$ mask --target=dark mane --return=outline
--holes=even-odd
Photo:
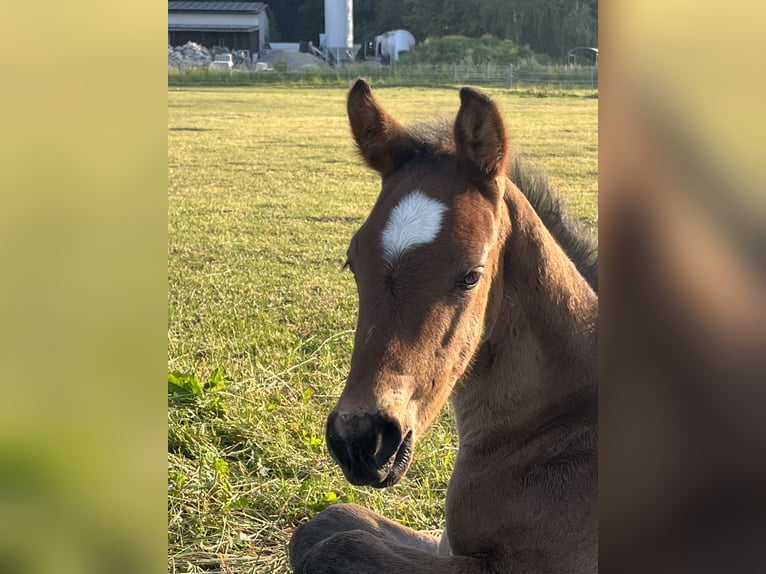
[[[595,238],[577,221],[569,217],[558,193],[552,186],[544,172],[515,153],[508,168],[508,176],[527,198],[547,228],[595,292],[598,292],[598,248]],[[419,155],[445,155],[454,151],[453,129],[452,124],[443,119],[435,122],[419,124],[409,128],[409,133],[413,140]]]
[[[579,222],[569,217],[558,193],[550,184],[545,172],[514,154],[508,170],[509,177],[527,198],[547,228],[595,292],[598,293],[598,247],[594,238]]]

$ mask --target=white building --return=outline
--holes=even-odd
[[[268,5],[261,2],[212,2],[168,1],[168,44],[172,46],[180,46],[191,40],[208,48],[215,46],[224,46],[232,50],[247,50],[252,55],[260,54],[269,40],[269,22],[267,12]]]

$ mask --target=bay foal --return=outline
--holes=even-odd
[[[586,242],[578,240],[547,193],[523,188],[535,187],[511,159],[504,124],[495,103],[474,89],[460,91],[461,105],[451,132],[406,130],[383,109],[364,80],[358,80],[348,95],[348,111],[352,132],[362,157],[382,178],[382,191],[367,220],[351,240],[347,259],[358,286],[359,312],[350,372],[343,393],[327,421],[327,447],[351,483],[382,488],[396,484],[407,471],[417,442],[451,396],[456,414],[459,448],[446,499],[446,530],[440,539],[408,529],[357,505],[336,504],[297,529],[290,543],[290,562],[296,573],[402,573],[406,574],[581,573],[597,571],[597,325],[596,264]]]

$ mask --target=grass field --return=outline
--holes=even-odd
[[[379,182],[355,155],[345,116],[345,89],[272,87],[173,89],[168,91],[168,371],[168,572],[287,572],[285,546],[295,525],[336,500],[353,500],[415,528],[437,531],[443,527],[443,500],[457,445],[448,410],[419,445],[409,474],[400,485],[385,491],[351,487],[330,459],[324,445],[324,422],[342,388],[351,352],[356,305],[352,275],[341,271],[348,239],[364,219],[376,198]],[[593,228],[597,225],[597,99],[594,93],[518,92],[486,89],[498,102],[508,122],[513,146],[546,170],[572,212]],[[456,114],[460,100],[456,89],[384,88],[376,92],[388,110],[405,123]]]

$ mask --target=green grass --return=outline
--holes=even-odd
[[[168,93],[168,308],[168,370],[172,373],[168,403],[168,572],[287,572],[285,546],[295,526],[335,500],[352,500],[416,528],[436,531],[443,527],[443,500],[457,445],[448,410],[418,446],[413,466],[402,484],[384,491],[349,486],[327,454],[323,439],[324,421],[342,389],[351,353],[356,306],[353,278],[341,271],[348,240],[370,210],[380,182],[356,157],[345,118],[345,89],[263,86],[246,88],[171,89]],[[573,212],[594,228],[597,223],[597,99],[550,93],[538,98],[498,88],[488,91],[498,102],[506,118],[514,147],[545,169]],[[404,123],[456,114],[459,100],[456,89],[383,88],[377,92],[386,107]]]

